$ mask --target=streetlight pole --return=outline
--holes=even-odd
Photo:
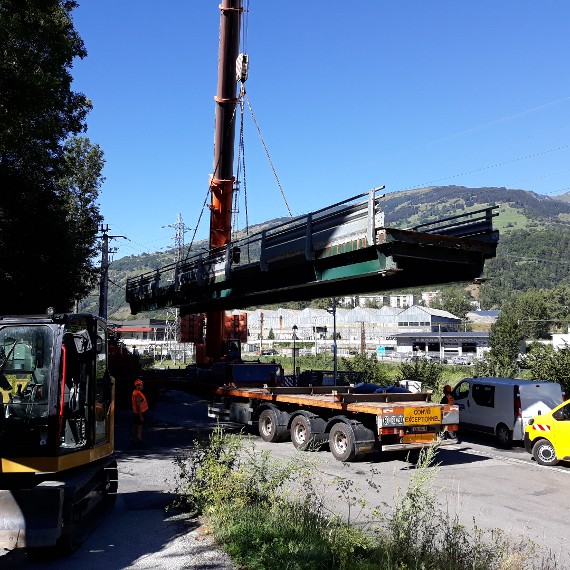
[[[333,315],[333,380],[335,387],[337,384],[337,343],[336,320],[336,297],[332,297],[332,308],[326,310]]]
[[[292,329],[293,331],[293,371],[295,380],[297,376],[296,371],[296,334],[298,329],[297,325],[293,325]]]

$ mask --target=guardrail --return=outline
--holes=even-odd
[[[199,252],[177,263],[171,263],[159,269],[127,279],[126,292],[127,302],[131,299],[147,299],[155,296],[172,294],[184,287],[200,287],[229,279],[232,271],[232,266],[258,264],[261,271],[267,271],[270,263],[302,254],[308,260],[313,260],[318,253],[328,249],[333,249],[328,255],[365,247],[374,242],[377,227],[383,226],[383,215],[378,208],[379,199],[375,195],[375,190],[361,194],[314,212],[294,218],[261,231],[230,242],[222,248],[205,253]],[[367,195],[368,201],[356,202]]]

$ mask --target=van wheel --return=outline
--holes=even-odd
[[[556,466],[559,462],[556,457],[554,446],[546,439],[539,439],[534,445],[532,450],[532,454],[538,464],[545,466]]]
[[[505,424],[499,424],[496,429],[496,436],[498,440],[501,447],[506,449],[511,448],[512,444],[512,433]]]

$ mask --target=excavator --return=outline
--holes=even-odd
[[[74,551],[81,543],[87,534],[114,503],[117,490],[117,463],[113,456],[114,402],[114,385],[108,369],[107,324],[103,319],[89,314],[57,314],[49,308],[45,316],[0,317],[0,480],[0,549],[26,548],[33,552],[49,550]]]

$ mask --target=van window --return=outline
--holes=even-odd
[[[454,393],[454,399],[457,399],[456,400],[465,398],[469,396],[469,382],[467,381],[463,381],[465,382],[462,382],[455,388]]]
[[[556,411],[553,415],[554,419],[558,420],[559,421],[570,421],[570,404],[568,404]]]
[[[477,384],[474,384],[472,393],[473,399],[478,405],[488,407],[494,407],[494,397],[495,387],[493,386]]]

